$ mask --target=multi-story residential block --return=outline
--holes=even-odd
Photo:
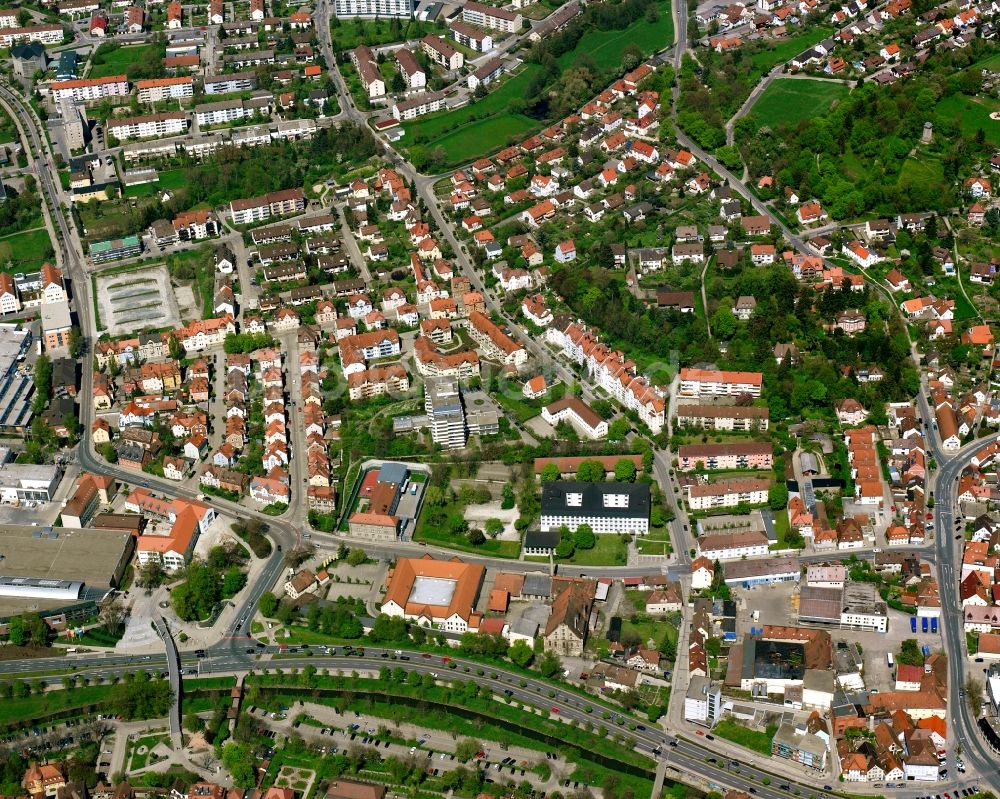
[[[486,357],[496,360],[506,365],[521,366],[527,361],[527,353],[523,346],[515,342],[486,316],[478,311],[473,311],[469,317],[469,332],[471,337],[483,351]]]
[[[412,51],[404,47],[396,50],[394,55],[398,65],[400,73],[406,82],[408,90],[412,91],[423,90],[426,86],[426,73],[424,69],[417,60]]]
[[[188,124],[186,112],[166,112],[148,115],[113,119],[108,121],[107,126],[108,135],[118,140],[153,138],[160,138],[181,135],[187,132]]]
[[[385,96],[386,92],[386,85],[385,80],[379,68],[375,53],[367,45],[361,45],[350,52],[350,58],[358,73],[362,84],[369,98],[373,99]]]
[[[461,69],[464,63],[464,57],[462,53],[444,38],[429,34],[420,41],[421,48],[431,60],[449,71]]]
[[[392,110],[393,116],[400,121],[410,120],[422,115],[435,112],[446,107],[444,92],[428,92],[411,99],[402,101],[395,104]]]
[[[666,404],[661,393],[652,387],[646,378],[637,374],[633,363],[626,360],[622,353],[613,351],[585,328],[577,323],[570,322],[548,327],[545,340],[562,351],[564,357],[584,367],[598,385],[623,406],[636,412],[644,424],[654,432],[659,432],[665,424]]]
[[[736,443],[683,445],[678,448],[678,468],[682,471],[688,471],[699,468],[708,469],[771,469],[773,464],[773,449],[770,443],[753,442]]]
[[[680,394],[687,396],[737,396],[744,394],[754,397],[760,397],[762,382],[762,374],[758,372],[745,372],[717,371],[682,367],[680,375]]]
[[[491,34],[486,31],[468,24],[460,20],[454,20],[449,27],[455,41],[464,46],[479,52],[488,52],[494,49],[494,42]]]
[[[470,24],[493,29],[508,33],[516,33],[521,29],[523,22],[522,16],[505,8],[483,4],[469,0],[462,9],[462,21]]]
[[[767,408],[748,406],[681,405],[677,409],[677,420],[680,425],[713,430],[728,431],[738,430],[743,431],[768,430],[769,413]]]
[[[606,483],[589,483],[573,481],[551,481],[543,484],[542,489],[540,528],[545,532],[565,526],[571,531],[575,531],[580,525],[587,524],[596,533],[623,533],[643,535],[649,532],[650,493],[648,484]]]
[[[54,101],[59,103],[66,97],[78,102],[92,102],[102,100],[109,97],[127,97],[129,93],[129,84],[125,75],[119,75],[99,78],[58,81],[51,84],[50,89]]]
[[[758,530],[739,530],[741,531],[716,533],[698,538],[698,555],[712,561],[719,560],[726,560],[765,555],[768,551],[769,543],[767,536]]]
[[[505,72],[505,66],[503,60],[499,58],[494,58],[479,67],[467,77],[467,86],[471,91],[475,91],[479,85],[488,85],[500,77]]]
[[[409,379],[403,367],[398,364],[391,364],[384,367],[375,367],[351,374],[348,378],[349,396],[351,400],[365,399],[386,394],[396,394],[408,391],[410,386]]]
[[[234,224],[248,224],[267,219],[273,216],[281,216],[304,211],[306,203],[303,190],[299,188],[295,188],[274,192],[255,198],[232,201],[230,205],[231,218]]]
[[[603,419],[578,397],[570,396],[552,403],[544,407],[541,414],[542,418],[553,427],[563,421],[569,421],[575,429],[582,432],[592,439],[604,438],[608,432],[608,422]]]
[[[429,427],[434,443],[446,448],[452,449],[464,447],[466,442],[466,422],[458,382],[450,379],[432,379],[425,382],[425,400],[424,405]]]
[[[151,79],[138,81],[136,85],[137,91],[137,98],[140,103],[150,103],[189,98],[193,96],[193,78],[186,76],[179,77]]]
[[[718,685],[713,685],[707,677],[699,675],[694,675],[690,679],[685,697],[684,720],[712,727],[722,714],[722,699],[721,690]]]
[[[20,28],[8,28],[0,29],[0,46],[8,48],[20,43],[29,42],[36,42],[46,45],[62,44],[65,35],[63,27],[59,25],[38,25]]]
[[[201,104],[196,106],[194,110],[197,123],[200,128],[216,125],[225,124],[235,121],[252,118],[256,115],[269,116],[271,109],[271,96],[246,100],[232,100]]]
[[[334,11],[337,17],[358,17],[369,18],[392,17],[403,17],[408,18],[412,16],[416,7],[414,0],[335,0]]]
[[[721,507],[734,507],[741,504],[755,505],[767,502],[770,484],[767,479],[741,479],[725,480],[709,484],[688,485],[686,489],[689,507],[693,510],[705,510]]]
[[[219,75],[207,76],[203,79],[203,83],[205,94],[229,94],[250,91],[257,88],[258,84],[256,71],[246,71]]]

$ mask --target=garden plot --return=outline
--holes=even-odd
[[[180,325],[180,316],[166,267],[162,265],[149,268],[116,274],[98,275],[96,279],[100,318],[111,336],[133,333],[146,329],[175,328]]]

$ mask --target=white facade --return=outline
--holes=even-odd
[[[335,0],[334,10],[337,17],[411,17],[414,11],[414,3],[410,0]]]
[[[93,101],[115,96],[126,97],[129,93],[129,85],[125,76],[113,76],[105,78],[62,81],[51,84],[52,98],[58,103],[67,98],[80,102]]]
[[[193,96],[193,79],[189,77],[180,77],[141,81],[137,82],[137,99],[142,103],[164,102],[168,100],[189,98]]]
[[[187,132],[187,117],[182,111],[177,113],[157,114],[110,121],[107,127],[108,134],[119,140],[142,138],[158,138],[181,135]]]

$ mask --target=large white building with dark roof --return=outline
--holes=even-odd
[[[589,525],[595,533],[625,533],[643,535],[649,532],[650,491],[648,485],[642,483],[636,484],[603,482],[593,483],[570,481],[551,481],[543,484],[542,491],[540,527],[544,531],[554,530],[564,526],[573,532],[582,524]]]

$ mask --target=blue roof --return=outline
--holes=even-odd
[[[383,464],[379,470],[378,479],[378,483],[393,483],[399,485],[405,482],[408,471],[406,465],[399,463],[389,462]]]

